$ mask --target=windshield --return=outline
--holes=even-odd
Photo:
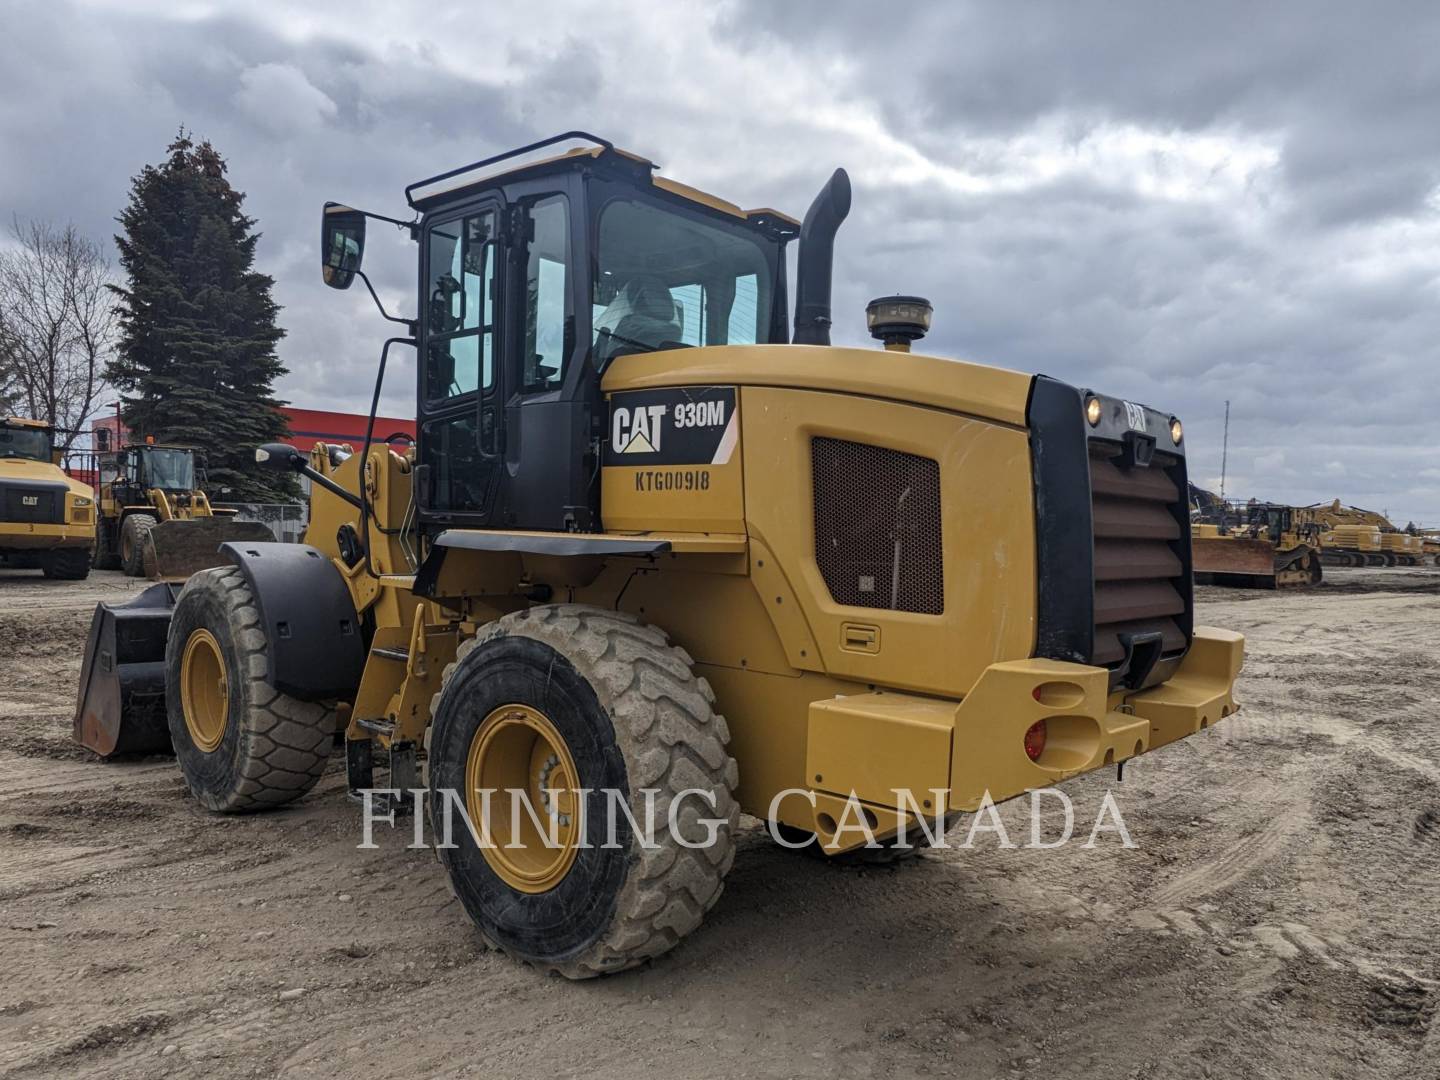
[[[170,449],[148,449],[144,451],[146,472],[145,481],[148,487],[158,488],[169,491],[190,491],[194,489],[194,467],[193,456],[189,451]]]
[[[606,203],[599,216],[596,270],[592,295],[595,360],[600,368],[616,356],[679,346],[750,344],[769,340],[774,293],[773,248],[742,225],[730,226],[633,198],[619,197]]]
[[[51,438],[48,430],[35,428],[3,426],[0,430],[0,458],[25,458],[45,462],[51,462]]]

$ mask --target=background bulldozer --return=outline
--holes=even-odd
[[[1196,583],[1268,589],[1317,585],[1322,576],[1318,527],[1289,506],[1255,501],[1228,502],[1192,484],[1190,493],[1193,564]]]
[[[431,821],[463,813],[440,857],[457,896],[487,942],[539,967],[577,978],[627,969],[666,952],[697,927],[722,893],[741,809],[773,823],[781,840],[850,863],[901,859],[956,815],[1145,754],[1230,716],[1244,642],[1236,633],[1193,625],[1184,430],[1175,415],[1047,378],[915,354],[932,309],[915,296],[873,301],[867,321],[885,350],[831,347],[831,243],[851,204],[848,178],[837,170],[800,223],[772,209],[748,210],[656,174],[652,162],[575,131],[410,185],[421,282],[413,337],[385,344],[375,393],[396,343],[418,349],[418,441],[402,453],[367,440],[354,455],[320,444],[308,456],[278,443],[257,451],[263,467],[298,470],[313,482],[305,544],[225,544],[228,565],[194,574],[171,604],[168,584],[97,614],[76,719],[76,736],[102,753],[160,714],[192,795],[215,812],[258,811],[300,798],[324,772],[340,722],[351,792],[428,787]],[[321,219],[325,282],[344,289],[361,273],[367,214],[328,203]],[[785,245],[799,237],[792,332]]]
[[[99,506],[96,565],[104,569],[122,569],[127,575],[160,578],[182,578],[223,561],[217,553],[222,544],[231,541],[274,541],[274,534],[262,523],[235,520],[234,510],[213,508],[197,479],[196,453],[192,448],[161,445],[147,442],[98,456]]]

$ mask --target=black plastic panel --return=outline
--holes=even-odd
[[[352,697],[363,675],[366,653],[360,623],[341,571],[317,549],[299,543],[222,543],[219,551],[242,571],[255,594],[268,646],[272,684],[280,691],[300,699],[313,701]]]
[[[1079,389],[1043,376],[1034,378],[1028,412],[1035,504],[1037,583],[1037,628],[1036,657],[1090,664],[1094,629],[1093,585],[1094,575],[1090,482],[1083,400]]]

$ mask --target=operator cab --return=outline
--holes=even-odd
[[[0,418],[0,459],[27,459],[50,464],[53,460],[53,445],[51,429],[43,422],[15,417]]]
[[[618,357],[669,349],[788,342],[784,247],[798,232],[799,223],[773,210],[746,210],[655,174],[655,164],[584,133],[570,133],[413,184],[405,191],[418,219],[399,223],[419,242],[419,319],[412,324],[419,357],[415,491],[421,521],[446,526],[592,531],[599,529],[599,461],[607,426],[599,378]],[[327,203],[323,220],[322,255],[326,284],[346,289],[361,268],[367,213]],[[557,151],[564,142],[587,144]]]
[[[195,489],[195,455],[193,449],[140,443],[126,448],[101,460],[101,480],[119,484],[142,493],[156,488],[168,493],[189,493]],[[143,501],[143,495],[136,495],[136,499]]]

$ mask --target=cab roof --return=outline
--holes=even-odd
[[[559,170],[587,160],[617,164],[638,187],[647,185],[695,204],[788,236],[796,235],[800,221],[773,208],[743,209],[733,203],[657,173],[658,165],[641,155],[616,147],[608,141],[582,131],[571,131],[460,167],[409,185],[405,192],[409,206],[423,212],[460,192],[527,175]],[[583,140],[592,144],[538,157],[530,156],[555,144]]]
[[[21,427],[42,430],[50,430],[52,425],[45,421],[15,416],[5,416],[3,420],[3,425],[11,427]]]

